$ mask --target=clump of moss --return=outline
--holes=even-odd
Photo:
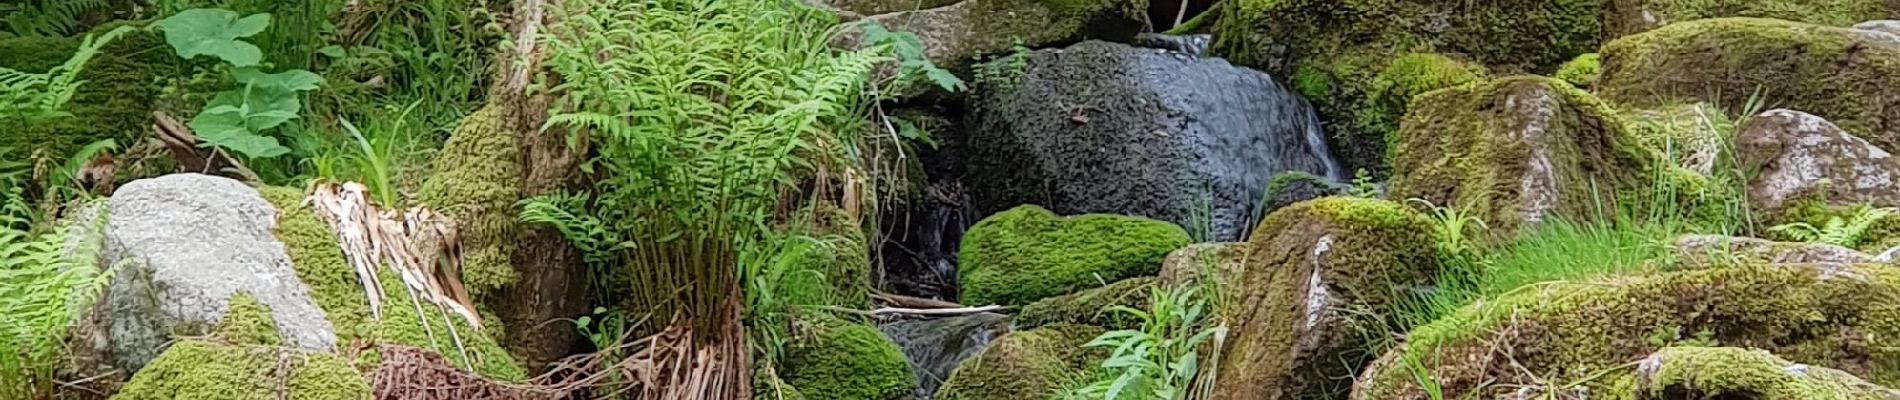
[[[508,381],[518,381],[526,377],[526,373],[497,342],[492,336],[471,328],[460,316],[446,315],[431,304],[411,297],[394,272],[386,268],[379,270],[380,285],[384,294],[381,319],[372,318],[366,296],[352,266],[343,257],[342,251],[328,225],[318,220],[312,210],[301,206],[304,193],[296,188],[266,187],[259,190],[261,196],[279,209],[278,222],[272,231],[284,245],[299,279],[310,288],[311,296],[337,331],[340,343],[353,342],[367,344],[387,342],[428,349],[443,355],[456,366],[468,368],[483,376]],[[452,322],[471,359],[465,360],[449,336],[448,324]],[[374,363],[379,361],[372,346],[365,349],[361,362]],[[498,319],[483,316],[485,330],[499,330]],[[422,315],[416,313],[416,301],[421,301]]]
[[[1609,100],[1629,109],[1656,108],[1662,105],[1705,102],[1737,114],[1750,105],[1769,104],[1816,114],[1884,149],[1900,148],[1900,121],[1890,117],[1891,110],[1900,109],[1900,98],[1887,92],[1900,83],[1900,45],[1885,42],[1863,31],[1767,19],[1727,18],[1679,23],[1613,41],[1603,47],[1603,68],[1596,90]]]
[[[281,338],[277,327],[271,316],[269,308],[258,301],[247,292],[240,292],[231,296],[226,310],[213,331],[214,336],[233,343],[240,344],[274,346],[280,344]]]
[[[1600,55],[1596,53],[1588,53],[1562,64],[1552,76],[1557,79],[1565,81],[1581,88],[1587,88],[1594,84],[1600,71]]]
[[[1220,365],[1217,390],[1242,398],[1341,398],[1360,368],[1373,357],[1359,350],[1370,347],[1368,332],[1404,329],[1393,320],[1365,320],[1362,315],[1394,315],[1413,292],[1431,287],[1438,270],[1432,222],[1422,214],[1403,205],[1385,200],[1333,197],[1296,204],[1269,215],[1254,232],[1245,248],[1245,267],[1220,290],[1238,299],[1226,300],[1239,305],[1224,315],[1232,328]]]
[[[903,353],[876,329],[865,325],[828,319],[789,344],[783,371],[785,383],[798,388],[799,392],[822,393],[828,398],[844,400],[896,400],[909,398],[917,384],[917,379]]]
[[[462,275],[472,297],[483,299],[519,279],[511,261],[515,246],[517,221],[515,203],[521,200],[520,191],[522,176],[520,144],[504,105],[491,104],[464,118],[431,163],[433,169],[422,187],[419,199],[424,205],[455,220],[458,224],[463,252]]]
[[[1143,218],[1101,214],[1061,217],[1041,207],[1026,205],[996,214],[977,223],[966,232],[960,251],[959,279],[963,303],[1021,305],[1044,298],[1072,292],[1095,284],[1157,273],[1161,262],[1170,252],[1191,242],[1185,230],[1170,223]]]
[[[1106,331],[1099,327],[1070,324],[1056,324],[1035,329],[1009,333],[997,339],[975,357],[959,365],[935,395],[937,400],[1044,400],[1076,380],[1101,374],[1098,364],[1109,355],[1104,349],[1081,347],[1087,342]]]
[[[242,400],[266,400],[284,398],[319,400],[358,400],[372,398],[369,385],[348,362],[334,355],[299,351],[271,346],[239,345],[222,345],[202,341],[188,340],[174,344],[130,379],[112,399],[122,400],[219,399]]]
[[[1616,36],[1634,34],[1670,24],[1710,18],[1733,17],[1770,18],[1833,26],[1848,26],[1868,20],[1888,19],[1900,14],[1900,4],[1884,0],[1640,0],[1618,2],[1609,22]]]
[[[1540,284],[1466,307],[1438,321],[1412,330],[1406,345],[1390,353],[1362,377],[1360,399],[1424,399],[1411,368],[1398,361],[1407,358],[1418,360],[1449,396],[1495,397],[1505,395],[1532,374],[1538,382],[1573,382],[1590,388],[1591,393],[1611,392],[1617,375],[1630,373],[1624,365],[1641,360],[1661,348],[1681,343],[1760,348],[1796,362],[1841,369],[1881,384],[1900,383],[1900,345],[1900,273],[1883,265],[1778,264],[1720,267],[1587,282]]]
[[[1047,298],[1025,306],[1015,319],[1016,329],[1028,329],[1058,323],[1071,323],[1098,326],[1110,329],[1138,329],[1141,320],[1122,312],[1110,309],[1116,305],[1139,309],[1146,308],[1149,303],[1152,290],[1156,288],[1157,279],[1153,277],[1139,277],[1120,281],[1107,285],[1057,297]]]
[[[1437,205],[1453,207],[1487,222],[1493,234],[1506,237],[1527,224],[1558,216],[1591,221],[1616,211],[1623,194],[1647,192],[1656,178],[1657,154],[1641,147],[1628,133],[1622,119],[1602,101],[1560,80],[1526,75],[1437,91],[1418,97],[1398,134],[1392,159],[1393,177],[1388,186],[1389,198],[1421,198]]]
[[[1879,400],[1896,398],[1900,393],[1873,385],[1848,373],[1836,369],[1803,365],[1786,360],[1764,351],[1730,347],[1669,347],[1661,350],[1643,360],[1637,367],[1630,398],[1664,398],[1666,392],[1681,398],[1730,398],[1724,396],[1738,396],[1742,399],[1836,400]]]
[[[23,129],[17,129],[23,121],[0,115],[0,126],[7,126],[10,133],[0,136],[0,147],[12,147],[22,155],[34,155],[43,160],[62,162],[73,152],[96,141],[112,139],[123,148],[134,143],[148,131],[150,116],[160,92],[158,71],[170,62],[171,52],[149,50],[165,46],[154,32],[134,31],[107,45],[87,64],[77,78],[84,82],[74,93],[66,109],[72,116],[37,123]],[[0,66],[32,73],[41,73],[68,60],[78,48],[78,40],[58,38],[0,38]]]

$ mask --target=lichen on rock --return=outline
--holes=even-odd
[[[971,227],[964,238],[960,252],[959,281],[962,285],[962,302],[969,304],[1025,305],[1040,299],[1069,293],[1107,281],[1114,281],[1157,273],[1161,262],[1168,253],[1189,243],[1188,233],[1174,224],[1142,218],[1102,214],[1061,217],[1041,207],[1026,205],[988,217]]]
[[[1098,364],[1109,355],[1101,348],[1086,348],[1081,346],[1104,332],[1103,328],[1073,324],[1056,324],[1035,329],[1010,333],[998,339],[975,358],[964,362],[954,371],[936,394],[936,400],[1045,400],[1077,380],[1090,378],[1101,373]]]
[[[1300,203],[1273,213],[1262,222],[1246,245],[1245,268],[1221,290],[1236,294],[1231,314],[1224,316],[1232,329],[1221,357],[1216,389],[1217,399],[1297,398],[1338,398],[1345,394],[1353,376],[1375,355],[1363,354],[1369,339],[1361,330],[1379,324],[1393,330],[1402,329],[1388,321],[1365,320],[1360,315],[1392,315],[1414,291],[1430,288],[1439,268],[1430,220],[1425,215],[1397,203],[1381,200],[1335,197]]]
[[[825,318],[788,343],[786,357],[781,372],[785,383],[797,388],[797,392],[820,394],[829,399],[850,400],[895,400],[908,399],[917,385],[916,377],[902,351],[875,328],[857,323]]]
[[[285,398],[316,400],[366,400],[372,397],[369,385],[347,361],[332,354],[306,352],[270,346],[220,344],[187,339],[173,345],[130,379],[111,399],[116,400],[160,400],[183,399],[232,400],[265,400]]]
[[[1431,92],[1417,99],[1398,134],[1392,160],[1393,178],[1388,187],[1388,198],[1426,200],[1436,205],[1451,207],[1486,221],[1492,234],[1505,238],[1522,228],[1552,218],[1592,220],[1616,211],[1625,194],[1648,190],[1658,177],[1659,153],[1642,147],[1628,132],[1622,119],[1602,101],[1564,82],[1544,77],[1522,76]]]
[[[1900,381],[1900,348],[1900,272],[1883,264],[1746,264],[1580,282],[1549,283],[1530,286],[1461,309],[1438,321],[1411,330],[1403,347],[1392,350],[1361,375],[1353,399],[1426,399],[1415,375],[1422,372],[1438,383],[1445,398],[1502,396],[1527,384],[1533,390],[1557,390],[1541,382],[1575,383],[1593,393],[1614,393],[1620,377],[1632,373],[1628,366],[1665,347],[1683,344],[1761,348],[1795,362],[1844,370],[1884,385]],[[1419,361],[1424,371],[1406,365],[1406,357]]]

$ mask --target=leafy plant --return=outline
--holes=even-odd
[[[1379,188],[1368,171],[1364,169],[1357,169],[1351,187],[1351,194],[1354,197],[1369,198],[1375,198],[1379,197]]]
[[[867,20],[858,24],[862,32],[862,41],[867,44],[867,48],[876,49],[895,58],[898,63],[897,70],[893,81],[901,87],[917,79],[921,78],[949,92],[956,92],[967,89],[965,83],[953,73],[940,68],[927,58],[920,38],[911,32],[892,32],[875,20]],[[902,93],[903,89],[893,89],[885,92]]]
[[[29,124],[50,119],[70,116],[65,107],[79,87],[86,83],[77,78],[88,63],[96,56],[105,45],[131,31],[132,27],[121,27],[96,37],[89,35],[83,40],[74,55],[65,62],[43,73],[27,73],[7,68],[0,67],[0,117],[16,117]]]
[[[217,147],[251,158],[270,158],[287,154],[290,150],[264,132],[297,118],[302,108],[300,93],[315,90],[323,83],[322,78],[308,71],[296,69],[275,73],[264,72],[259,65],[263,57],[262,50],[243,39],[264,31],[271,24],[268,13],[241,17],[236,12],[219,9],[189,9],[159,21],[154,25],[164,31],[167,42],[178,56],[188,59],[200,56],[209,56],[223,61],[237,87],[217,94],[187,125],[209,147]]]
[[[66,256],[66,246],[78,232],[100,232],[103,228],[103,218],[82,222],[90,225],[88,229],[61,228],[50,233],[34,236],[19,227],[28,224],[21,213],[28,212],[16,183],[0,187],[0,194],[7,197],[0,213],[0,351],[8,355],[0,358],[0,398],[51,398],[55,386],[54,371],[65,347],[66,332],[75,315],[93,300],[111,273],[85,262],[91,258],[82,255]],[[97,250],[99,234],[93,233],[79,241],[82,245],[76,254],[85,254]]]
[[[5,23],[5,28],[0,30],[0,37],[10,36],[29,37],[57,37],[69,35],[78,27],[79,18],[89,12],[107,9],[111,5],[105,0],[24,0],[17,3],[0,5],[0,23]]]
[[[1207,395],[1206,390],[1211,388],[1210,373],[1201,374],[1199,356],[1203,345],[1212,340],[1217,343],[1225,336],[1226,326],[1203,327],[1206,308],[1206,302],[1195,298],[1197,288],[1187,286],[1166,290],[1156,287],[1151,295],[1149,310],[1140,310],[1118,305],[1111,310],[1127,314],[1141,322],[1141,329],[1106,332],[1083,346],[1113,349],[1110,357],[1100,365],[1110,372],[1110,378],[1094,382],[1078,390],[1078,395],[1108,400],[1144,399],[1183,400],[1193,395],[1197,398]],[[1193,387],[1198,375],[1204,377],[1199,387]]]
[[[1879,208],[1863,205],[1858,207],[1845,219],[1838,215],[1829,217],[1823,226],[1817,227],[1805,222],[1797,222],[1779,225],[1769,228],[1773,232],[1783,234],[1802,242],[1823,243],[1852,248],[1858,247],[1863,241],[1867,232],[1877,223],[1899,211],[1894,208]]]
[[[1433,244],[1443,257],[1474,257],[1477,251],[1477,243],[1471,236],[1489,228],[1482,219],[1468,213],[1461,212],[1450,206],[1438,206],[1425,199],[1414,198],[1407,201],[1418,204],[1428,210],[1433,222],[1433,230],[1437,241]]]

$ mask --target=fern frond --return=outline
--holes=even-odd
[[[107,0],[27,0],[22,4],[14,5],[15,9],[0,17],[0,21],[5,23],[7,32],[23,37],[62,37],[72,34],[77,27],[79,19],[89,12],[108,9],[110,5]]]

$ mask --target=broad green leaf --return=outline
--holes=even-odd
[[[304,91],[317,90],[324,81],[323,78],[311,72],[303,70],[290,70],[273,74],[264,72],[254,67],[247,67],[234,70],[233,77],[240,86],[250,86],[254,88],[277,89],[289,91]]]
[[[242,18],[234,11],[219,9],[190,9],[159,21],[154,25],[164,31],[167,42],[180,57],[189,59],[201,55],[209,55],[223,60],[236,67],[247,67],[256,65],[263,59],[260,48],[239,39],[258,34],[269,26],[270,14],[257,14]]]

